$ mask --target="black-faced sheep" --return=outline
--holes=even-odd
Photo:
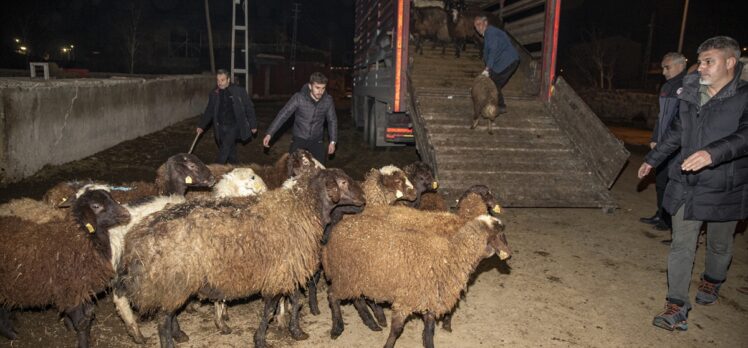
[[[475,78],[471,91],[471,94],[473,102],[474,113],[473,122],[470,129],[475,129],[481,118],[486,118],[488,123],[487,125],[488,133],[493,135],[492,126],[500,111],[499,104],[499,93],[493,81],[488,76],[480,75]]]
[[[392,302],[391,332],[385,347],[393,347],[397,338],[402,331],[405,319],[411,314],[420,313],[425,321],[424,346],[433,348],[433,333],[436,319],[454,308],[467,284],[469,276],[482,259],[498,253],[502,261],[512,255],[502,231],[504,227],[499,220],[488,215],[482,215],[466,222],[455,214],[417,211],[407,207],[394,206],[365,209],[362,213],[343,220],[336,226],[322,252],[322,263],[329,281],[328,296],[333,316],[332,338],[336,338],[342,333],[344,326],[340,310],[340,300],[366,298],[378,302]],[[414,219],[431,222],[428,230],[412,229],[409,223],[396,223],[390,218],[397,215],[400,221]]]
[[[274,165],[269,166],[265,166],[253,164],[249,166],[263,179],[269,190],[280,188],[288,178],[295,177],[307,172],[317,171],[326,168],[318,161],[317,161],[309,151],[303,149],[299,149],[290,154],[286,153],[277,160]]]
[[[415,186],[416,192],[416,199],[411,202],[400,202],[410,207],[419,208],[421,204],[421,200],[424,194],[430,192],[435,192],[438,188],[438,182],[435,180],[433,172],[429,165],[420,161],[418,161],[405,166],[403,170],[412,184]]]
[[[193,295],[214,301],[244,298],[257,293],[261,293],[265,304],[261,322],[254,336],[255,347],[266,347],[265,336],[269,319],[281,296],[290,296],[295,309],[289,327],[293,338],[302,339],[309,337],[300,329],[298,319],[299,289],[313,274],[319,263],[319,248],[324,226],[329,222],[330,211],[337,205],[364,205],[363,191],[340,169],[329,169],[310,175],[303,175],[297,179],[298,184],[291,189],[278,189],[267,192],[255,205],[243,206],[227,201],[208,202],[190,201],[151,215],[128,234],[118,288],[126,291],[131,301],[144,312],[159,312],[163,315],[158,327],[162,347],[173,347],[172,332],[176,311]]]
[[[18,308],[36,308],[52,305],[64,314],[77,333],[79,347],[88,347],[91,325],[94,309],[92,302],[97,294],[105,291],[114,273],[110,261],[111,254],[108,231],[111,227],[129,222],[130,217],[128,211],[114,201],[105,186],[87,185],[65,202],[72,207],[64,220],[40,224],[32,223],[14,216],[0,218],[0,224],[4,233],[4,242],[0,244],[0,313],[0,317],[7,318],[7,311]],[[4,321],[0,333],[11,339],[16,339],[16,333],[8,321]]]
[[[411,26],[411,32],[415,39],[415,45],[416,53],[422,54],[422,47],[424,39],[433,41],[434,45],[438,44],[442,44],[442,55],[445,53],[447,44],[451,42],[451,38],[449,34],[447,13],[441,7],[418,7],[413,9],[413,22]]]

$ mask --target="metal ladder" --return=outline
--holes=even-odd
[[[233,4],[232,8],[231,61],[231,81],[235,83],[239,82],[235,78],[236,75],[244,75],[244,86],[250,96],[252,95],[252,84],[251,75],[249,74],[248,29],[248,3],[247,5],[248,0],[231,0]],[[240,47],[240,54],[243,58],[243,65],[237,66],[236,58],[237,40],[237,32],[239,32],[239,36],[243,36],[243,47]],[[242,25],[237,25],[237,8],[240,9],[244,19]]]

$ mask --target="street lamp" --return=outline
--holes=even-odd
[[[20,39],[16,38],[14,38],[14,40],[16,43],[20,43]]]

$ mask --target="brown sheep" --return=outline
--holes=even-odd
[[[14,216],[0,217],[0,225],[4,233],[4,242],[0,244],[0,313],[0,318],[8,318],[7,311],[18,308],[38,308],[51,305],[65,314],[67,320],[77,332],[79,347],[88,347],[91,324],[94,308],[92,302],[97,294],[105,291],[114,273],[109,259],[110,253],[108,230],[115,225],[127,223],[130,217],[127,211],[113,200],[106,187],[98,185],[87,185],[65,202],[72,207],[64,220],[39,224],[26,221]],[[15,340],[17,334],[9,322],[0,320],[0,334]]]
[[[343,220],[335,228],[327,245],[323,248],[322,263],[329,281],[328,298],[333,315],[332,339],[338,337],[344,329],[340,308],[340,300],[367,298],[377,302],[391,302],[393,311],[390,334],[385,347],[393,347],[403,328],[405,319],[413,313],[421,313],[425,321],[424,346],[433,348],[433,332],[436,319],[449,312],[454,308],[467,284],[470,275],[481,260],[498,252],[502,261],[511,255],[503,233],[503,224],[497,219],[484,214],[467,222],[454,214],[418,211],[410,208],[393,206],[365,209],[362,213]],[[399,223],[394,221],[407,221],[411,219],[431,222],[427,230],[411,228],[409,223]]]
[[[159,312],[164,314],[158,328],[162,347],[173,347],[172,334],[176,311],[193,295],[214,301],[244,298],[257,293],[262,294],[265,306],[261,322],[254,336],[255,347],[264,347],[268,321],[281,296],[290,296],[294,307],[289,328],[294,339],[304,339],[308,336],[300,329],[298,319],[299,289],[313,274],[319,263],[319,248],[324,226],[329,222],[331,210],[338,205],[364,205],[363,191],[340,169],[330,169],[299,177],[297,185],[291,189],[278,189],[268,192],[255,204],[247,206],[225,201],[192,201],[166,209],[150,216],[128,234],[118,285],[115,291],[125,291],[132,302],[144,312]]]
[[[434,178],[433,171],[429,165],[419,160],[404,167],[403,170],[412,184],[415,186],[416,192],[416,199],[411,202],[398,202],[404,205],[416,208],[420,207],[423,194],[436,191],[438,187],[438,183]]]
[[[471,94],[473,102],[474,112],[473,122],[470,129],[475,129],[480,119],[484,118],[488,120],[487,128],[489,134],[493,134],[492,127],[494,121],[499,114],[499,101],[498,97],[499,93],[493,81],[488,76],[480,75],[475,78],[473,86],[471,89]]]
[[[442,56],[445,53],[447,44],[451,42],[451,38],[449,33],[447,13],[441,7],[418,7],[413,9],[413,21],[411,27],[411,32],[415,39],[415,47],[416,53],[423,53],[422,45],[424,40],[432,40],[435,47],[437,43],[442,45]]]
[[[5,216],[15,216],[21,219],[41,224],[53,221],[64,219],[67,215],[65,211],[51,206],[45,202],[27,198],[21,198],[17,199],[14,199],[4,204],[0,205],[0,217]]]

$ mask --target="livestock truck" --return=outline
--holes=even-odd
[[[363,129],[364,139],[370,146],[400,146],[414,143],[421,159],[432,167],[445,195],[453,199],[472,184],[486,184],[500,197],[504,205],[530,207],[600,207],[610,212],[615,206],[609,191],[629,154],[566,82],[555,74],[556,47],[561,0],[464,0],[468,8],[488,12],[503,19],[505,27],[521,57],[520,67],[503,90],[509,110],[497,119],[495,132],[491,135],[481,127],[470,129],[473,110],[469,91],[474,79],[484,68],[478,48],[470,45],[457,59],[452,45],[442,54],[442,48],[426,43],[422,53],[415,54],[411,41],[411,15],[425,0],[356,0],[355,15],[352,116],[356,126]],[[440,1],[426,0],[426,6],[440,5]]]

